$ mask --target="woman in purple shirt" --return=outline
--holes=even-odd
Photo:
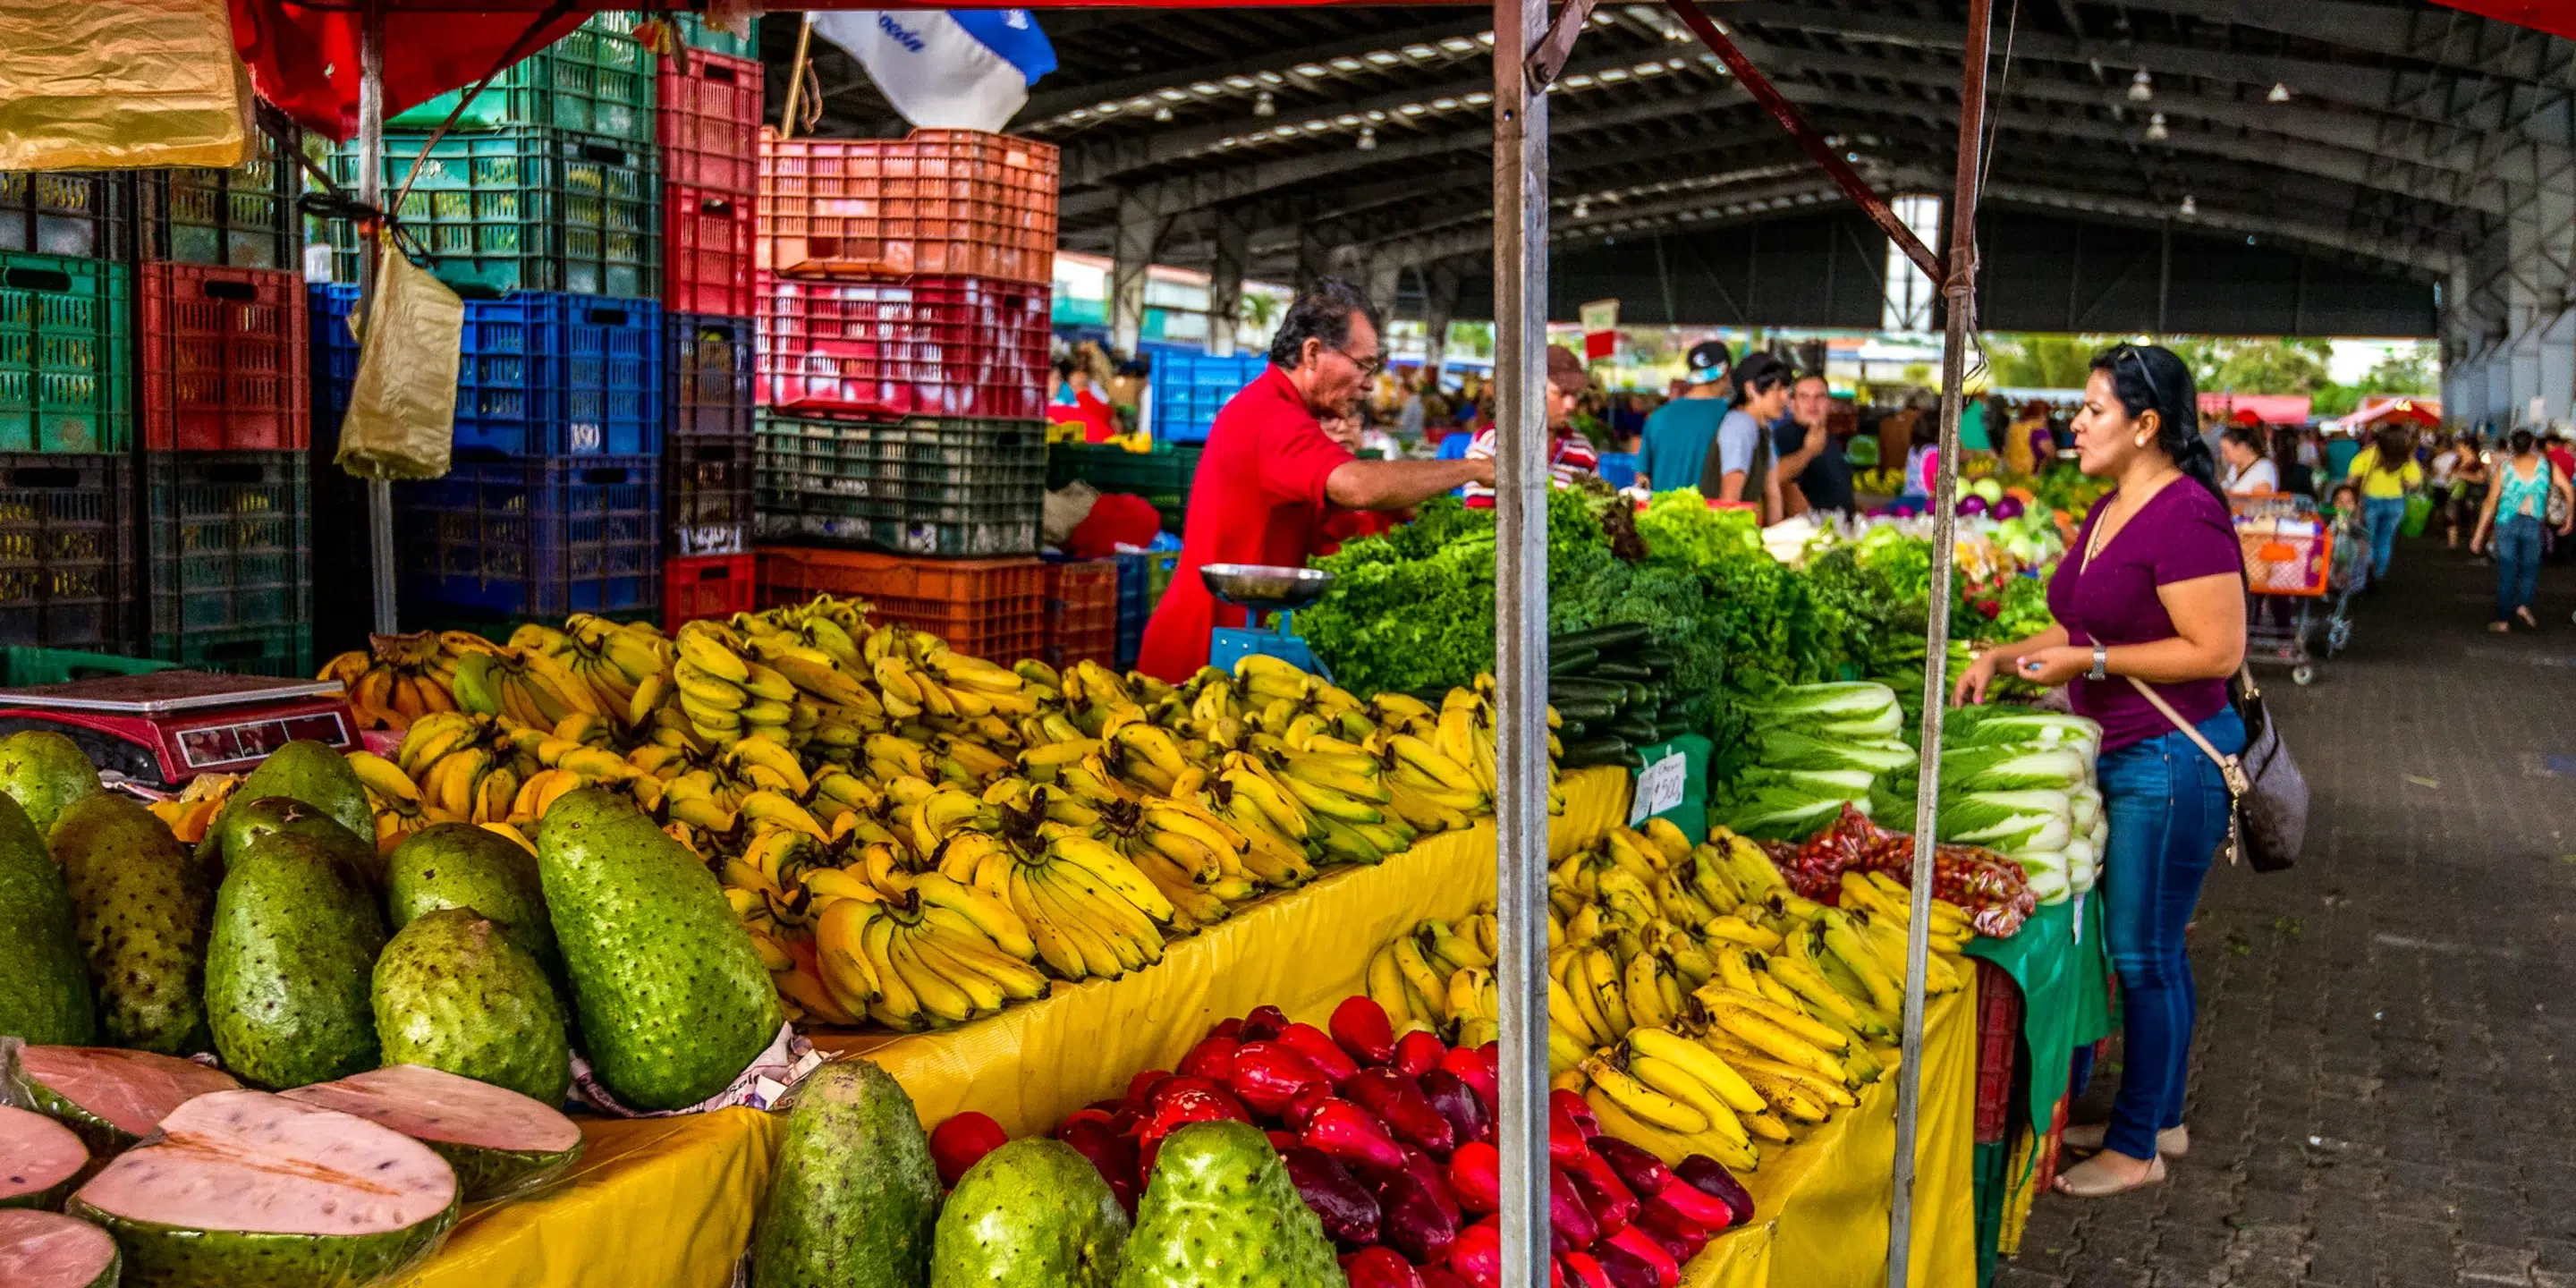
[[[2246,604],[2240,549],[2209,450],[2198,434],[2194,379],[2179,358],[2162,347],[2123,344],[2096,356],[2075,429],[2080,468],[2088,475],[2118,479],[2118,488],[2097,504],[2050,584],[2049,605],[2060,626],[1982,654],[1959,681],[1954,701],[1978,702],[2003,666],[2036,683],[2070,686],[2073,709],[2103,725],[2098,775],[2110,827],[2101,888],[2108,950],[2124,993],[2125,1061],[2111,1122],[2098,1135],[2099,1153],[2058,1178],[2061,1192],[2099,1198],[2162,1181],[2165,1157],[2186,1151],[2183,1109],[2196,999],[2183,939],[2213,855],[2227,834],[2230,801],[2218,767],[2132,683],[2149,685],[2222,754],[2241,754],[2246,734],[2226,688],[2244,655]],[[2070,1127],[2066,1143],[2081,1148],[2093,1132]]]

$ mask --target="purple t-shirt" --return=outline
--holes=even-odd
[[[2162,585],[2213,575],[2241,575],[2243,558],[2228,509],[2192,478],[2180,478],[2161,488],[2110,540],[2089,565],[2082,556],[2111,497],[2098,501],[2051,580],[2048,606],[2075,646],[2143,644],[2176,637],[2176,628],[2155,590]],[[2102,724],[2105,752],[2173,732],[2173,724],[2120,675],[2096,682],[2080,676],[2069,684],[2073,710]],[[2223,678],[2153,686],[2183,717],[2196,723],[2217,714],[2228,702]]]

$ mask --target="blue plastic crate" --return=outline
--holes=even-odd
[[[650,456],[602,456],[459,462],[445,479],[396,484],[396,538],[403,602],[433,616],[482,615],[554,620],[572,612],[616,613],[658,609],[661,591],[661,462]]]
[[[666,353],[659,302],[545,292],[514,292],[498,299],[466,301],[454,439],[458,458],[659,455],[665,429],[664,365]],[[335,445],[359,353],[345,320],[356,304],[355,286],[312,286],[314,349],[328,356],[315,362],[317,435]]]
[[[1122,553],[1114,556],[1117,566],[1117,640],[1114,663],[1121,669],[1132,668],[1140,654],[1142,636],[1151,613],[1148,576],[1151,556],[1143,553]]]
[[[1152,369],[1153,437],[1161,442],[1204,442],[1216,413],[1238,392],[1258,378],[1267,362],[1266,353],[1249,352],[1223,358],[1181,351],[1163,351],[1154,355]]]

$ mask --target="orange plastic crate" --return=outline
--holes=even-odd
[[[1118,578],[1115,560],[1047,563],[1046,567],[1046,642],[1043,656],[1051,665],[1062,666],[1081,659],[1114,665],[1117,640]]]
[[[762,270],[798,276],[948,274],[1044,283],[1052,280],[1057,227],[1059,156],[1054,145],[976,131],[919,129],[905,139],[780,139],[767,128],[761,132],[757,261]]]
[[[820,593],[868,600],[873,616],[939,635],[955,650],[1002,662],[1038,655],[1046,641],[1046,566],[1034,558],[983,560],[941,560],[822,548],[763,545],[758,551],[758,602],[763,608],[803,602]]]

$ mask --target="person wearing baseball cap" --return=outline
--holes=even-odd
[[[1766,427],[1778,421],[1787,410],[1793,374],[1787,365],[1771,354],[1757,352],[1746,357],[1735,369],[1734,405],[1718,427],[1715,448],[1705,463],[1698,486],[1710,500],[1750,503],[1757,506],[1764,527],[1782,518],[1782,480]]]
[[[1688,383],[1682,394],[1651,414],[1645,423],[1639,454],[1637,486],[1651,491],[1672,490],[1697,485],[1712,443],[1727,412],[1733,365],[1730,349],[1723,341],[1709,340],[1696,345],[1687,353]]]
[[[1599,453],[1586,436],[1573,426],[1572,420],[1578,401],[1591,382],[1584,363],[1570,348],[1550,345],[1547,351],[1546,412],[1550,434],[1549,463],[1553,484],[1558,487],[1570,486],[1580,477],[1597,476]],[[1468,450],[1468,460],[1491,460],[1497,453],[1497,427],[1489,426],[1478,434]],[[1466,506],[1485,509],[1495,504],[1492,486],[1470,482],[1461,492]]]

